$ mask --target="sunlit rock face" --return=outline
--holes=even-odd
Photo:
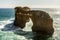
[[[30,10],[30,15],[33,23],[32,30],[32,31],[42,35],[53,35],[54,31],[53,24],[53,20],[49,15],[49,14],[43,11],[36,10],[32,10],[31,12]]]
[[[29,18],[30,17],[26,14],[30,9],[27,7],[15,7],[15,19],[14,24],[15,26],[19,26],[20,28],[24,28],[25,26],[25,24]],[[26,9],[26,10],[25,11],[25,9]],[[29,13],[28,12],[28,14],[29,14]]]
[[[23,7],[23,10],[26,11],[30,11],[30,8],[28,7]]]

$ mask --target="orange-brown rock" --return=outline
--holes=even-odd
[[[29,21],[29,16],[31,18],[33,23],[32,30],[32,31],[42,35],[53,35],[54,31],[53,24],[53,20],[48,13],[45,12],[40,10],[30,10],[30,8],[28,7],[16,7],[15,10],[15,18],[14,25],[16,26],[20,26],[18,27],[24,28],[25,27],[25,23],[26,23],[28,19]]]
[[[32,31],[42,35],[51,35],[49,36],[53,35],[54,31],[53,24],[53,20],[49,15],[49,14],[43,11],[33,10],[31,11],[30,11],[32,22],[33,22]]]
[[[26,11],[30,11],[30,8],[26,6],[22,8],[24,9],[22,10]]]
[[[15,26],[19,26],[20,28],[24,28],[25,26],[25,24],[29,18],[29,17],[30,16],[26,15],[28,7],[27,6],[25,11],[25,7],[15,7],[15,19],[14,24]],[[29,8],[28,12],[30,10]]]

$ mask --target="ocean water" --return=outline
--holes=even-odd
[[[42,37],[38,38],[40,37],[34,37],[36,36],[32,33],[31,28],[33,24],[31,18],[30,21],[26,23],[26,27],[23,29],[18,28],[14,29],[13,23],[15,18],[14,13],[14,9],[12,8],[0,8],[0,40],[60,40],[60,8],[33,8],[30,10],[34,9],[35,10],[39,10],[46,11],[48,14],[49,12],[49,14],[53,19],[53,26],[55,31],[54,32],[53,36],[48,38],[44,38]]]

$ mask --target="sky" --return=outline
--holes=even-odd
[[[38,7],[36,8],[41,7],[50,7],[54,8],[55,7],[59,7],[60,9],[60,0],[0,0],[0,8],[13,8],[17,6],[25,6],[34,7]]]

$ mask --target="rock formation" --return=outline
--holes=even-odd
[[[27,22],[27,19],[29,19],[29,16],[25,14],[30,10],[28,7],[15,7],[15,21],[14,21],[14,24],[15,26],[19,26],[20,28],[24,28],[25,27],[25,23]],[[25,8],[27,9],[25,10]],[[27,11],[26,11],[27,10]]]
[[[48,13],[45,12],[40,10],[30,10],[30,8],[28,7],[16,7],[15,10],[15,19],[14,24],[15,26],[19,26],[20,28],[24,28],[25,27],[25,23],[26,23],[28,19],[29,21],[29,16],[32,20],[33,24],[32,28],[32,32],[36,32],[37,34],[46,35],[53,35],[54,31],[53,24],[53,20]]]
[[[31,16],[29,17],[31,18],[33,23],[32,30],[32,31],[38,33],[36,34],[47,35],[51,35],[49,36],[53,35],[54,31],[53,24],[53,20],[49,15],[49,14],[43,11],[35,10],[31,10],[33,11],[30,11]]]

